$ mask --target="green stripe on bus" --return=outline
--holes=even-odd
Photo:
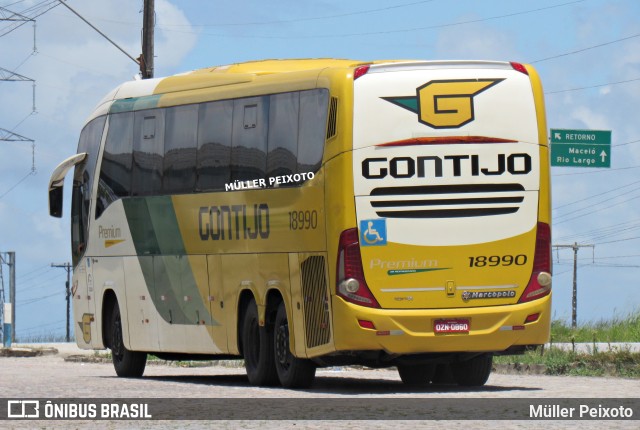
[[[185,250],[171,198],[167,196],[123,199],[123,204],[134,244],[146,283],[149,288],[154,305],[164,320],[172,324],[194,324],[219,325],[211,316],[208,303],[205,303],[199,290]]]
[[[109,113],[117,113],[134,111],[148,109],[156,108],[161,95],[152,95],[150,96],[134,97],[130,98],[115,100],[110,108]]]

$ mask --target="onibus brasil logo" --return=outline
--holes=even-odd
[[[419,122],[436,129],[447,128],[458,128],[474,121],[474,97],[504,80],[501,78],[496,79],[473,79],[451,80],[433,80],[417,88],[415,96],[381,97],[385,100],[417,114]]]

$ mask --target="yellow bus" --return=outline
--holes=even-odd
[[[484,385],[491,372],[493,354],[516,354],[549,341],[551,292],[549,156],[542,88],[534,68],[518,63],[479,61],[362,61],[327,59],[258,61],[204,69],[164,78],[127,82],[110,92],[98,105],[82,129],[77,152],[54,169],[49,186],[50,214],[61,217],[64,176],[74,166],[71,214],[74,322],[78,347],[88,349],[111,348],[116,374],[126,377],[141,377],[148,353],[166,359],[244,358],[247,375],[253,385],[311,386],[317,367],[357,364],[373,367],[396,367],[404,384],[425,385],[451,379],[461,385]]]

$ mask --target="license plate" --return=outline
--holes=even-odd
[[[448,319],[444,320],[436,320],[434,323],[434,333],[437,334],[464,333],[469,333],[470,329],[470,323],[468,319]]]

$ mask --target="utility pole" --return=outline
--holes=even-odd
[[[142,48],[142,53],[138,60],[139,60],[140,68],[142,79],[149,79],[154,77],[154,36],[155,14],[155,8],[154,4],[155,0],[144,0],[143,25]]]
[[[58,264],[53,264],[52,262],[51,267],[66,269],[67,274],[66,287],[66,330],[66,342],[70,342],[70,293],[70,281],[71,265],[70,263]]]
[[[15,267],[16,261],[15,252],[5,252],[6,257],[0,254],[0,264],[6,264],[9,268],[9,285],[10,303],[7,307],[5,303],[4,322],[4,333],[3,342],[5,347],[11,347],[12,340],[15,340],[15,305],[16,301],[15,296]]]
[[[579,248],[584,247],[589,247],[594,248],[594,245],[578,245],[576,242],[572,245],[553,245],[553,247],[557,249],[562,248],[569,248],[573,249],[574,253],[573,281],[572,306],[572,327],[574,330],[577,326],[577,256]]]

